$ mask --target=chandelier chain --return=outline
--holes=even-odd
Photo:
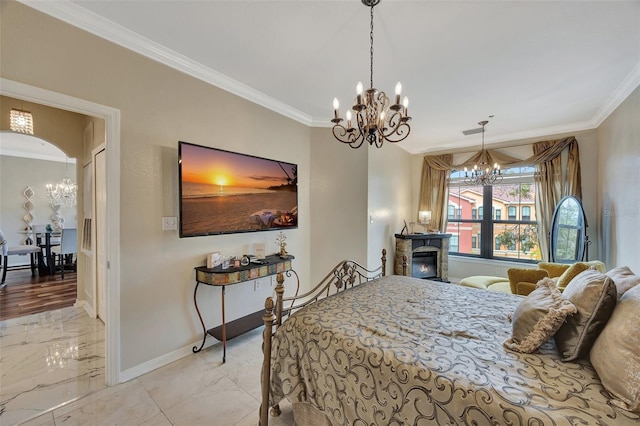
[[[374,53],[374,7],[373,2],[370,8],[370,88],[373,88],[373,73]]]

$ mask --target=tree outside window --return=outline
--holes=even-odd
[[[541,259],[537,236],[537,225],[535,211],[535,194],[533,182],[534,168],[503,169],[503,183],[490,186],[469,186],[464,183],[464,172],[452,171],[451,178],[447,232],[457,235],[455,243],[451,242],[450,254],[496,259],[528,261],[536,261]],[[507,219],[502,218],[502,210],[507,212]],[[519,211],[522,217],[517,219]]]

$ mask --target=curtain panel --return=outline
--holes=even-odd
[[[525,159],[519,159],[496,150],[486,150],[486,162],[490,164],[499,163],[501,168],[535,166],[535,175],[536,207],[538,223],[538,238],[543,260],[548,260],[548,238],[550,225],[556,204],[563,196],[572,195],[581,200],[582,194],[578,143],[574,136],[562,139],[538,142],[532,145],[533,155]],[[439,230],[446,231],[449,188],[449,178],[451,171],[469,168],[481,160],[483,153],[479,151],[463,163],[453,165],[453,154],[447,154],[424,157],[419,204],[419,210],[432,210],[432,224]],[[566,176],[563,180],[562,153],[567,150]]]

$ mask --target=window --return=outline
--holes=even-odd
[[[538,243],[535,209],[534,172],[533,167],[520,168],[506,169],[502,171],[504,178],[500,184],[489,186],[470,186],[464,183],[464,172],[455,171],[451,173],[448,218],[446,232],[456,236],[450,240],[450,254],[495,259],[529,261],[533,262],[541,259]],[[506,212],[506,218],[502,218],[502,211]]]
[[[459,237],[456,235],[452,235],[450,239],[450,251],[458,251],[459,245]]]

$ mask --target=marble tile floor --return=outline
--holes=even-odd
[[[221,345],[214,345],[196,354],[191,355],[125,383],[110,387],[104,386],[104,329],[85,315],[83,320],[77,319],[83,314],[75,308],[65,308],[72,311],[58,314],[60,319],[69,318],[69,323],[75,324],[79,335],[90,335],[93,328],[99,329],[93,336],[100,355],[88,355],[90,343],[79,338],[69,344],[78,346],[76,359],[66,365],[75,364],[74,371],[81,373],[76,379],[68,377],[70,372],[63,373],[64,367],[55,369],[46,379],[43,372],[18,381],[12,368],[29,366],[33,370],[53,370],[42,366],[42,361],[29,352],[16,359],[17,348],[25,341],[14,325],[0,324],[0,341],[2,378],[0,396],[0,425],[7,426],[15,424],[37,426],[84,425],[215,425],[234,426],[257,425],[260,400],[260,374],[262,358],[261,348],[262,328],[256,329],[227,343],[227,363],[221,363]],[[269,425],[283,426],[294,425],[291,406],[283,404],[281,416],[270,419]],[[53,337],[49,328],[43,326],[43,331],[36,331],[37,326],[31,325],[32,340],[37,336],[46,343],[46,335]],[[45,353],[59,353],[66,347],[58,345],[58,352],[52,349]],[[26,329],[37,320],[33,319],[21,327]],[[58,331],[60,337],[71,332],[63,327],[64,333]],[[18,384],[5,383],[5,376],[10,379]],[[86,359],[86,365],[78,365]],[[49,382],[37,383],[43,379]],[[88,360],[94,356],[93,363]]]

